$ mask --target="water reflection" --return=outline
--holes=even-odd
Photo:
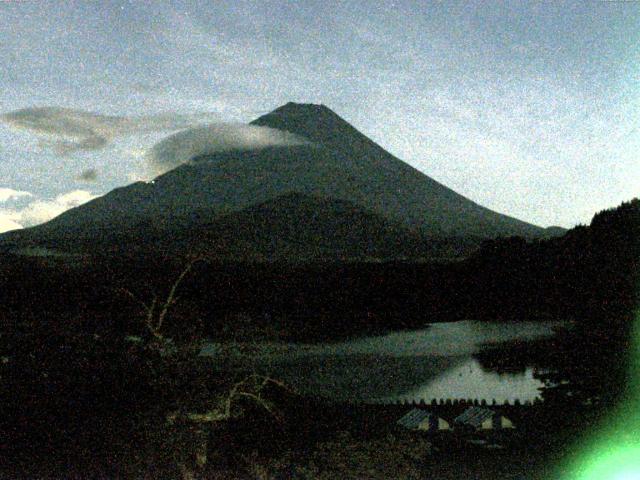
[[[534,400],[539,397],[539,388],[544,385],[533,376],[534,368],[530,366],[517,373],[498,373],[484,369],[478,360],[472,357],[461,364],[447,370],[439,376],[404,394],[384,398],[388,401],[399,400],[423,400],[428,403],[433,399],[483,399],[490,403],[495,400],[500,404],[506,401],[513,403],[516,399],[522,402]]]
[[[281,379],[302,393],[325,397],[335,400],[375,401],[422,400],[429,402],[434,398],[468,398],[491,401],[533,400],[538,397],[538,388],[542,386],[541,382],[533,377],[533,365],[520,364],[505,367],[500,374],[481,365],[482,351],[501,345],[520,344],[553,335],[557,323],[492,323],[466,321],[434,324],[422,330],[395,333],[332,344],[290,344],[268,343],[257,345],[251,355],[240,356],[235,361],[234,368],[269,374]],[[211,343],[202,354],[216,356],[217,347]]]

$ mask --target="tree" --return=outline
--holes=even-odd
[[[575,289],[576,295],[573,302],[583,302],[582,314],[573,331],[564,335],[547,359],[549,366],[539,377],[545,384],[542,394],[544,401],[555,407],[559,419],[570,419],[568,412],[590,410],[597,413],[599,408],[611,408],[621,397],[624,392],[631,349],[631,330],[634,318],[634,309],[637,305],[640,274],[640,200],[635,199],[614,209],[604,211],[595,215],[589,227],[577,230],[558,242],[555,247],[562,250],[565,264],[561,267],[565,270],[557,275]]]
[[[198,361],[198,356],[204,344],[204,339],[198,334],[176,339],[167,335],[171,317],[170,312],[179,300],[177,294],[181,285],[196,263],[201,262],[203,258],[197,258],[188,262],[169,287],[165,299],[156,293],[148,303],[141,300],[129,290],[122,288],[121,291],[140,305],[142,312],[141,321],[146,334],[141,337],[133,336],[128,337],[138,346],[137,355],[150,373],[150,380],[155,390],[174,399],[164,409],[163,418],[166,426],[174,435],[174,440],[183,439],[183,445],[174,445],[177,466],[183,479],[194,479],[207,467],[209,429],[215,425],[244,415],[243,401],[248,401],[260,407],[275,417],[279,416],[274,405],[266,396],[267,387],[272,386],[288,389],[283,383],[268,376],[251,374],[231,383],[229,387],[215,392],[209,391],[210,397],[197,406],[183,380]]]

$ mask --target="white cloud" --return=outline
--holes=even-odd
[[[69,208],[77,206],[85,203],[97,197],[97,195],[92,195],[89,191],[81,190],[75,190],[70,192],[60,195],[56,197],[55,202],[61,205]]]
[[[148,116],[111,116],[81,110],[56,107],[31,107],[0,114],[0,120],[13,128],[30,132],[40,137],[40,147],[53,149],[56,153],[64,155],[77,151],[91,151],[100,150],[108,146],[113,139],[128,135],[184,129],[213,120],[216,116],[210,113],[186,115],[174,113],[167,113]]]
[[[0,212],[0,233],[3,233],[9,231],[23,228],[23,226],[12,219],[11,215]]]
[[[10,200],[14,200],[23,197],[30,197],[33,195],[29,192],[16,190],[9,188],[0,188],[0,202],[4,203]]]
[[[156,175],[189,161],[198,156],[207,155],[223,151],[260,149],[269,147],[301,145],[309,143],[308,140],[288,132],[267,127],[241,124],[215,124],[206,126],[195,128],[173,134],[155,145],[147,154],[147,159]]]
[[[0,210],[0,232],[31,226],[46,222],[59,215],[65,211],[85,203],[97,197],[90,192],[83,190],[75,190],[58,196],[53,199],[38,199],[31,202],[21,209],[10,209]]]

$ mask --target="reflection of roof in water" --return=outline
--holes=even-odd
[[[470,407],[462,413],[462,414],[455,418],[455,423],[462,423],[477,427],[481,426],[484,421],[493,417],[496,414],[493,411],[485,408],[475,407]]]

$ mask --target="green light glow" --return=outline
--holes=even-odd
[[[610,420],[589,445],[580,455],[566,480],[640,480],[640,311],[637,311],[634,327],[632,346],[629,356],[629,373],[626,400],[617,408],[612,413]]]
[[[613,480],[640,480],[640,473],[635,466],[632,472],[631,470],[628,471],[624,471],[620,472],[620,474],[615,476]]]
[[[598,452],[594,455],[589,457],[585,463],[576,471],[575,480],[640,480],[640,445],[636,444],[623,446],[619,444],[611,447],[611,450]]]

